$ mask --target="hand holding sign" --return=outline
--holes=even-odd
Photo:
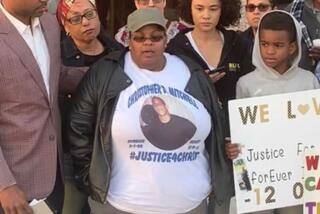
[[[239,144],[233,143],[232,143],[230,138],[225,138],[225,148],[227,157],[231,160],[233,160],[237,158],[241,152],[241,150]]]

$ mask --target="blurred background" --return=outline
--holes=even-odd
[[[118,29],[126,24],[126,20],[128,15],[135,9],[134,0],[94,0],[97,7],[100,20],[102,24],[109,34],[112,36],[116,33]],[[179,2],[184,0],[167,0],[167,4],[166,8],[165,13],[166,18],[170,20],[178,20],[179,16]],[[278,8],[283,8],[294,0],[275,0],[275,4],[276,4]],[[57,0],[49,0],[49,11],[54,14],[55,12]],[[242,30],[247,27],[243,18],[240,23],[236,28]],[[244,6],[246,1],[247,0],[242,0]]]

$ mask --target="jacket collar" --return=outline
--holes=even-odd
[[[247,28],[244,32],[242,32],[243,37],[250,40],[250,41],[254,41],[254,35],[252,27]]]
[[[179,54],[175,55],[177,56],[184,61],[187,66],[189,69],[191,73],[197,72],[201,70],[203,70],[195,61],[188,57],[184,55]]]
[[[130,50],[127,48],[125,50],[121,51],[116,51],[112,52],[105,57],[106,60],[111,60],[117,62],[123,69],[124,65],[124,58],[125,54]],[[194,62],[195,61],[186,56],[181,54],[176,54],[176,56],[183,60],[188,67],[191,73],[196,71],[201,70],[201,68],[198,64]]]
[[[8,34],[12,29],[9,21],[3,12],[3,11],[0,10],[0,34]]]
[[[112,82],[117,84],[110,84],[109,93],[109,94],[113,96],[117,96],[119,92],[131,85],[132,81],[126,74],[123,69],[124,67],[124,57],[127,52],[128,52],[128,48],[125,49],[127,50],[121,51],[116,51],[109,54],[103,59],[111,61],[110,60],[114,62],[114,64],[118,65],[115,71],[118,74],[113,76]],[[200,89],[194,87],[199,85],[198,84],[193,82],[198,81],[198,79],[194,77],[197,75],[195,74],[203,71],[203,68],[201,67],[190,58],[186,56],[177,54],[176,56],[183,60],[189,69],[191,74],[190,78],[187,83],[185,89],[185,91],[193,96],[197,96],[202,101],[204,101],[202,97],[200,97],[199,96],[199,93]]]
[[[76,47],[76,46],[71,38],[72,37],[67,36],[63,31],[61,34],[61,44],[62,52],[66,54],[64,55],[68,58],[71,58],[79,54],[80,52]]]
[[[63,53],[65,53],[66,58],[72,58],[76,56],[77,55],[82,54],[76,46],[74,42],[70,36],[66,36],[66,35],[63,31],[61,34],[61,41]],[[98,36],[98,40],[102,43],[104,47],[107,51],[108,53],[116,50],[121,49],[121,46],[111,40],[105,33],[106,32],[101,31]]]
[[[52,101],[54,96],[53,94],[54,92],[55,82],[51,81],[53,77],[51,75],[52,74],[57,72],[52,72],[56,66],[55,61],[51,60],[50,64],[50,91],[53,93],[50,93],[50,98],[49,98],[41,73],[40,69],[30,49],[22,37],[14,26],[10,22],[2,11],[0,11],[0,36],[3,40],[15,53],[18,56],[41,90],[48,98],[48,100]],[[54,31],[54,28],[44,27],[45,26],[50,26],[51,22],[47,19],[49,19],[48,15],[44,15],[40,17],[40,22],[42,29],[42,31],[48,46],[49,56],[56,56],[55,51],[59,51],[54,46],[53,42],[47,42],[49,41],[53,41],[55,40],[54,36],[55,34],[51,32]]]
[[[224,37],[224,43],[221,56],[220,61],[218,66],[221,66],[221,62],[222,64],[228,56],[230,52],[236,44],[238,41],[239,37],[236,32],[231,30],[227,30],[223,28],[218,28],[219,31],[221,31]],[[182,31],[173,39],[174,43],[178,44],[178,46],[185,47],[189,49],[190,52],[194,50],[190,50],[192,48],[190,43],[188,39],[185,34],[193,30],[189,28]],[[196,61],[201,65],[205,67],[207,67],[207,63],[203,60],[199,54],[195,54],[197,55],[197,57]],[[173,49],[169,48],[171,52],[176,53],[176,52],[173,47]],[[170,44],[169,42],[169,46],[170,48]]]

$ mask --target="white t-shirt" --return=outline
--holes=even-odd
[[[164,214],[188,212],[196,207],[207,197],[211,190],[211,181],[208,160],[204,142],[211,129],[210,115],[201,103],[193,97],[185,92],[184,89],[190,77],[190,71],[181,59],[165,53],[166,65],[162,71],[154,72],[139,68],[132,60],[130,53],[125,55],[125,65],[124,70],[133,82],[128,88],[121,92],[112,121],[112,150],[113,154],[112,173],[107,199],[111,205],[120,210],[131,213],[148,214]],[[160,119],[159,114],[168,116],[168,112],[170,116],[167,120]]]

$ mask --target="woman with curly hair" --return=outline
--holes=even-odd
[[[168,45],[167,51],[176,54],[182,54],[191,58],[203,67],[204,70],[207,70],[214,83],[219,97],[226,114],[228,109],[227,106],[228,101],[235,98],[235,89],[236,83],[239,77],[253,70],[248,49],[246,44],[235,31],[225,29],[228,27],[237,24],[240,18],[240,10],[241,4],[240,0],[183,0],[181,3],[181,17],[188,23],[194,24],[194,28],[183,31],[173,38]]]
[[[203,69],[207,71],[215,85],[216,90],[226,116],[228,118],[228,100],[235,99],[236,85],[239,78],[243,75],[253,70],[248,45],[235,31],[225,29],[238,23],[240,16],[240,10],[241,4],[240,0],[183,0],[181,3],[181,9],[182,13],[180,15],[185,21],[194,24],[194,28],[180,33],[168,43],[167,51],[171,53],[185,55],[189,57],[199,64]],[[228,214],[230,197],[233,195],[233,184],[230,180],[230,186],[221,197],[216,193],[216,198],[215,213]],[[228,131],[230,127],[226,127]]]

